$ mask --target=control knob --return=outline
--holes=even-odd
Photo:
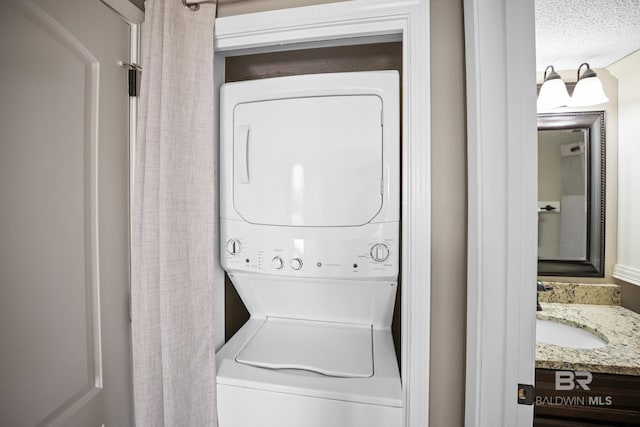
[[[271,264],[273,268],[278,269],[278,270],[283,268],[284,264],[284,263],[281,257],[277,256],[273,258]]]
[[[301,269],[303,265],[303,261],[299,258],[295,258],[290,260],[290,265],[293,270],[299,270]]]
[[[382,262],[388,259],[390,252],[388,246],[383,243],[376,243],[371,247],[370,254],[373,260],[377,262]]]
[[[240,240],[236,239],[231,239],[227,241],[226,246],[227,251],[232,255],[236,255],[240,253],[242,246]]]

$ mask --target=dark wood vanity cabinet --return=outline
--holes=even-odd
[[[570,427],[611,426],[640,426],[640,377],[636,376],[596,373],[592,373],[592,379],[590,383],[584,384],[589,390],[584,390],[579,381],[574,381],[575,386],[574,390],[556,390],[556,370],[544,369],[536,369],[534,421],[534,427]],[[573,381],[565,378],[560,384],[565,387]],[[584,379],[578,373],[574,379],[579,380]]]

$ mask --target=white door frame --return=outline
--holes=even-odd
[[[129,25],[130,49],[130,55],[128,60],[128,64],[140,64],[141,60],[141,26],[144,21],[145,16],[144,12],[128,0],[99,0],[111,9]],[[129,96],[129,163],[128,167],[129,173],[129,213],[128,217],[129,251],[129,320],[131,323],[131,261],[132,245],[131,235],[132,231],[134,183],[135,169],[135,156],[137,136],[138,96]],[[123,70],[123,74],[128,72],[126,64],[122,64]],[[132,364],[132,354],[128,363]],[[133,382],[131,386],[133,389]]]
[[[141,51],[140,47],[141,33],[141,26],[145,17],[144,12],[128,0],[100,0],[117,14],[129,25],[130,31],[130,55],[128,63],[140,65],[141,60]],[[129,227],[128,231],[129,235],[129,254],[132,254],[132,242],[131,238],[132,231],[134,182],[135,170],[135,151],[137,136],[138,97],[129,97]],[[131,268],[129,268],[129,319],[131,322]],[[123,74],[128,67],[123,63]],[[129,264],[131,264],[131,260],[129,256]]]
[[[467,367],[465,425],[471,427],[532,426],[533,406],[517,405],[517,383],[534,384],[535,321],[535,282],[537,274],[537,140],[536,133],[534,0],[464,0],[467,74],[468,190],[468,288],[467,311]]]
[[[403,282],[402,301],[402,368],[405,426],[428,426],[429,378],[430,295],[430,194],[431,182],[430,151],[429,0],[354,0],[342,2],[219,18],[215,25],[215,88],[224,82],[224,56],[261,51],[295,49],[307,43],[311,46],[365,43],[369,40],[401,40],[403,44],[402,106],[403,158],[402,187],[402,262],[401,273]],[[214,282],[216,287],[218,347],[222,342],[224,307],[224,273],[218,264]],[[216,91],[216,106],[219,99]]]

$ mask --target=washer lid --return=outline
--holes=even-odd
[[[277,318],[269,317],[236,356],[236,362],[258,367],[274,369],[296,369],[312,371],[329,376],[361,378],[373,376],[372,326],[329,322]]]

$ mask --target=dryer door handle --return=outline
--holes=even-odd
[[[236,173],[236,178],[239,183],[244,184],[250,183],[249,167],[250,125],[243,125],[238,127],[235,136],[234,147],[235,145],[235,153],[234,166]]]

